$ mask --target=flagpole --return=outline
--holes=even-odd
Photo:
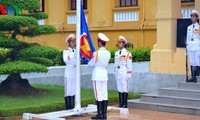
[[[76,65],[76,73],[77,71],[76,76],[76,92],[75,109],[78,111],[82,110],[81,109],[81,104],[80,95],[81,97],[80,91],[81,87],[80,86],[80,34],[81,30],[80,32],[81,20],[81,12],[80,10],[81,0],[76,0],[76,50],[77,48],[76,52],[77,50],[76,57],[77,55],[76,60],[77,58]]]

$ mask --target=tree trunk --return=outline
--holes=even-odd
[[[34,88],[29,84],[28,80],[24,79],[23,80],[20,74],[10,74],[0,85],[0,94],[5,95],[17,96],[30,95],[37,95],[38,93],[41,94],[43,92],[45,91],[40,92],[42,91],[40,90],[38,90]]]
[[[17,29],[12,33],[11,38],[16,39],[16,35],[17,36],[19,32],[19,28],[15,28]]]

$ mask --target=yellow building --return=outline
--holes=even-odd
[[[108,47],[115,47],[119,35],[125,36],[131,44],[133,44],[135,48],[152,47],[156,42],[156,21],[155,17],[157,2],[157,0],[83,0],[83,4],[85,8],[85,13],[88,25],[95,47],[97,47],[97,35],[100,31],[104,33],[110,38],[111,42],[108,43]],[[57,29],[57,33],[52,35],[44,36],[40,36],[32,38],[24,38],[25,41],[30,42],[38,43],[42,45],[46,45],[55,47],[63,50],[66,46],[65,39],[70,33],[75,33],[76,12],[75,9],[76,0],[59,0],[59,2],[56,0],[41,0],[43,4],[43,10],[49,14],[49,18],[44,21],[40,21],[41,24],[49,24],[54,25]]]
[[[157,0],[82,0],[83,4],[85,8],[85,12],[88,25],[94,43],[96,47],[97,33],[101,32],[105,33],[112,41],[108,43],[108,47],[113,47],[116,43],[119,35],[125,36],[131,44],[133,44],[135,48],[152,47],[156,42],[156,20]],[[41,11],[45,11],[49,14],[49,18],[44,21],[40,21],[41,24],[50,24],[56,27],[58,32],[55,34],[47,36],[41,36],[29,39],[30,38],[24,38],[25,41],[38,43],[42,45],[46,45],[55,47],[61,49],[65,49],[66,45],[64,41],[67,36],[71,33],[75,33],[76,12],[75,9],[76,0],[59,0],[59,2],[55,0],[41,0]],[[187,2],[182,4],[183,8],[190,8],[194,7],[194,2]]]
[[[176,48],[176,18],[189,18],[191,11],[195,8],[200,10],[200,0],[82,0],[85,9],[85,13],[91,36],[96,48],[97,46],[97,35],[100,31],[104,33],[110,38],[111,42],[108,43],[108,47],[113,48],[115,47],[119,35],[122,35],[126,37],[130,43],[134,45],[134,48],[138,48],[149,47],[153,48],[151,55],[151,61],[150,68],[151,72],[178,73],[185,73],[185,48]],[[57,29],[57,33],[51,35],[34,37],[35,38],[24,38],[24,41],[38,43],[42,45],[52,46],[57,48],[62,49],[66,48],[65,38],[71,33],[75,33],[76,13],[75,9],[76,0],[59,0],[59,2],[56,0],[40,0],[42,5],[41,11],[45,11],[49,14],[49,18],[46,21],[40,20],[40,24],[49,24],[54,25]]]

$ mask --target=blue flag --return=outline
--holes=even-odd
[[[84,63],[88,63],[90,60],[91,59],[93,58],[93,53],[95,50],[90,34],[86,21],[84,12],[82,4],[81,5],[81,24],[80,28],[81,26],[80,32],[81,30],[80,45],[80,53],[81,59],[82,59]]]

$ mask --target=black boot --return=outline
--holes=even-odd
[[[70,97],[68,96],[66,96],[65,99],[66,110],[69,110],[70,108]]]
[[[198,68],[200,67],[196,66],[194,68],[194,77],[193,82],[196,83],[197,83],[197,78],[196,75],[197,77],[199,70],[198,72]]]
[[[90,118],[93,119],[103,119],[102,105],[103,101],[96,101],[97,103],[97,115],[96,115]]]
[[[190,66],[191,70],[191,78],[186,82],[193,82],[195,78],[195,66]]]
[[[71,96],[70,103],[70,109],[74,109],[75,103],[74,105],[75,101],[75,96]]]
[[[119,105],[120,109],[124,104],[123,99],[123,93],[119,92]]]
[[[103,111],[102,109],[103,112],[103,119],[107,119],[107,110],[108,100],[104,100],[102,106]]]
[[[123,97],[124,103],[124,104],[122,108],[127,108],[127,103],[128,97],[128,93],[123,93],[124,95],[124,99]]]
[[[199,76],[200,74],[200,66],[197,66],[197,75],[195,76]]]

